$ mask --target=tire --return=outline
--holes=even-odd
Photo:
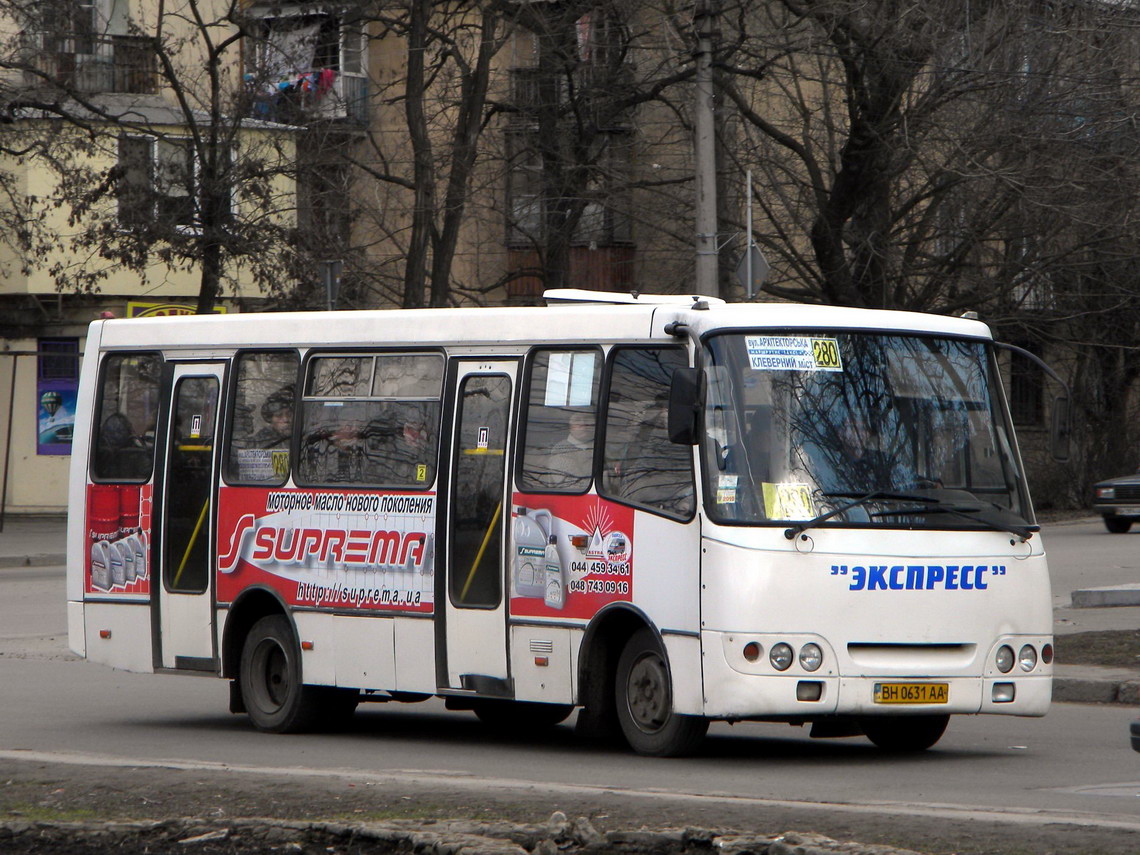
[[[261,619],[251,628],[243,646],[240,670],[241,695],[247,713],[257,730],[279,733],[301,732],[313,728],[321,714],[322,688],[301,684],[300,650],[290,622],[284,615],[271,615]]]
[[[1132,526],[1132,519],[1125,517],[1113,516],[1105,515],[1103,521],[1108,532],[1120,534],[1129,532]]]
[[[481,722],[494,730],[509,733],[541,731],[552,728],[566,720],[574,710],[573,706],[566,704],[554,704],[492,699],[481,699],[473,702],[472,709]]]
[[[708,728],[708,720],[702,717],[681,715],[673,711],[670,675],[666,659],[654,633],[647,628],[641,628],[629,639],[618,661],[615,683],[615,697],[618,719],[623,736],[632,750],[640,754],[652,756],[677,756],[689,753],[703,740]]]
[[[914,716],[882,716],[866,717],[861,720],[861,725],[866,736],[879,748],[892,753],[910,753],[926,750],[938,742],[946,729],[949,719],[949,715],[918,715]]]

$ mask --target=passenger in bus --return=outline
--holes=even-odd
[[[413,410],[406,418],[392,448],[392,455],[397,483],[411,483],[424,484],[430,477],[430,461],[435,457],[431,450],[432,440],[427,421],[422,412]]]
[[[551,449],[548,461],[549,475],[542,479],[547,487],[557,490],[574,490],[582,488],[588,483],[591,473],[593,458],[595,420],[593,412],[575,411],[570,414],[568,422],[568,432],[565,438],[554,444]]]
[[[104,476],[132,479],[144,477],[149,474],[153,450],[136,434],[129,418],[123,412],[114,412],[103,423],[100,430],[98,444],[99,469]]]
[[[294,388],[291,384],[282,387],[270,395],[261,406],[261,416],[266,423],[253,438],[259,448],[270,448],[290,445],[293,431],[294,403]]]

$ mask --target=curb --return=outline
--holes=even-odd
[[[1090,608],[1128,606],[1140,605],[1140,585],[1134,584],[1119,585],[1076,590],[1071,593],[1072,608]]]
[[[66,557],[64,553],[40,553],[25,555],[0,555],[0,568],[23,567],[62,566],[66,564]]]
[[[1054,675],[1052,700],[1055,702],[1113,704],[1140,706],[1140,680],[1083,679],[1079,678],[1058,678]]]

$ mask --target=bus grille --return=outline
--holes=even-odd
[[[847,644],[848,653],[852,662],[859,667],[870,669],[919,668],[923,669],[944,668],[960,668],[968,665],[975,659],[977,645],[970,643],[913,644],[854,643]]]

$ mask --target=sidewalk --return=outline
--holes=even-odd
[[[66,518],[62,516],[40,516],[26,517],[6,515],[3,529],[0,533],[0,567],[37,566],[63,566],[66,561]]]
[[[1072,592],[1072,605],[1056,608],[1054,632],[1059,639],[1073,632],[1140,629],[1140,585],[1123,585],[1113,588],[1099,588]],[[66,563],[65,554],[66,519],[62,517],[8,517],[0,534],[0,567],[62,566]],[[1054,673],[1053,696],[1055,701],[1140,705],[1140,665],[1135,669],[1123,669],[1057,664]]]

